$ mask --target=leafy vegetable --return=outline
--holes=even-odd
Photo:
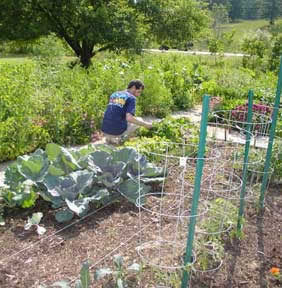
[[[69,221],[75,214],[81,217],[85,215],[90,208],[90,203],[100,203],[104,204],[119,195],[123,195],[131,202],[137,205],[143,204],[146,198],[141,197],[142,203],[137,203],[138,196],[143,196],[151,190],[145,183],[163,182],[166,173],[163,168],[158,167],[148,162],[145,156],[139,154],[135,149],[131,148],[116,149],[106,145],[92,146],[75,151],[67,149],[53,143],[46,145],[46,151],[39,149],[32,154],[18,157],[17,161],[7,168],[5,172],[5,183],[8,187],[8,191],[4,194],[4,198],[9,205],[17,205],[26,208],[34,205],[38,194],[45,200],[51,202],[53,208],[65,207],[64,209],[58,212],[55,217],[60,222]]]

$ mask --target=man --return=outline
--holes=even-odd
[[[142,119],[135,117],[136,97],[139,97],[141,93],[144,89],[144,84],[139,80],[132,80],[128,85],[127,90],[113,93],[110,97],[109,103],[104,114],[102,126],[102,130],[105,136],[107,144],[118,144],[127,136],[136,130],[137,126],[143,126],[149,129],[152,128],[152,124],[144,121]]]

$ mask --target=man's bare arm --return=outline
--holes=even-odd
[[[131,123],[136,124],[136,125],[145,127],[149,129],[152,128],[152,124],[148,122],[146,122],[140,119],[137,119],[136,117],[129,113],[126,113],[126,120]]]

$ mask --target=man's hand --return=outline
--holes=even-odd
[[[151,123],[147,123],[144,125],[147,129],[151,129],[153,127]]]
[[[126,120],[131,123],[135,124],[139,126],[142,126],[148,129],[151,129],[152,128],[152,124],[148,122],[147,122],[144,121],[140,118],[135,117],[129,113],[126,113]]]

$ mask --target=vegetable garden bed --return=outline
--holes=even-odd
[[[140,246],[142,239],[147,243],[154,241],[158,241],[160,236],[171,238],[177,230],[179,239],[185,244],[188,218],[182,218],[181,229],[175,230],[174,209],[178,207],[177,200],[173,197],[183,185],[185,191],[192,191],[194,161],[191,160],[183,178],[178,177],[184,171],[180,164],[172,159],[168,163],[168,174],[163,187],[154,185],[145,205],[140,208],[122,198],[109,203],[104,207],[93,207],[84,218],[75,218],[67,224],[59,223],[54,219],[56,211],[51,209],[50,204],[41,200],[37,201],[36,205],[32,210],[26,211],[19,209],[8,210],[5,216],[6,226],[0,228],[0,287],[39,287],[39,285],[49,285],[61,279],[67,279],[73,286],[79,275],[82,262],[89,259],[92,280],[95,270],[105,267],[115,268],[113,263],[114,255],[120,254],[123,258],[125,268],[135,262],[143,265],[141,273],[131,275],[124,269],[124,276],[127,280],[128,287],[180,287],[181,279],[181,270],[165,268],[172,263],[181,264],[184,250],[173,247],[164,248],[162,258],[170,263],[163,263],[155,262],[153,266],[145,264],[150,257],[157,258],[152,244],[142,258],[136,248]],[[242,238],[238,240],[228,229],[221,229],[223,248],[222,254],[223,260],[218,269],[208,269],[213,266],[206,265],[207,271],[201,271],[206,266],[202,263],[201,269],[194,269],[191,275],[191,287],[201,288],[206,287],[275,287],[281,287],[281,279],[270,272],[273,267],[280,267],[282,261],[281,254],[282,248],[281,229],[282,197],[280,192],[282,186],[271,186],[266,196],[266,207],[264,213],[259,215],[255,201],[248,201],[246,205],[245,221]],[[206,191],[210,183],[212,172],[218,159],[208,162],[204,170],[204,178],[199,209],[199,215],[205,208],[205,204],[209,205],[209,211],[217,211],[225,205],[224,194],[211,197]],[[43,212],[44,216],[40,224],[47,229],[46,234],[38,236],[35,229],[28,230],[24,229],[27,217],[38,211]],[[90,287],[115,287],[115,281],[109,276],[97,282],[93,282]],[[199,222],[205,222],[209,214],[199,216]],[[161,203],[162,207],[161,218],[158,214],[160,210],[154,208]],[[232,152],[232,146],[227,153],[223,153],[224,157],[229,157]],[[195,250],[195,261],[201,256]],[[207,157],[212,154],[213,149],[209,149]],[[226,163],[224,169],[231,168]],[[210,229],[211,225],[201,226]],[[216,233],[214,229],[206,232]],[[212,252],[217,251],[214,246]],[[182,184],[179,179],[185,180]],[[221,156],[220,161],[225,161]],[[219,189],[217,185],[214,190]],[[228,204],[231,211],[232,206]]]

